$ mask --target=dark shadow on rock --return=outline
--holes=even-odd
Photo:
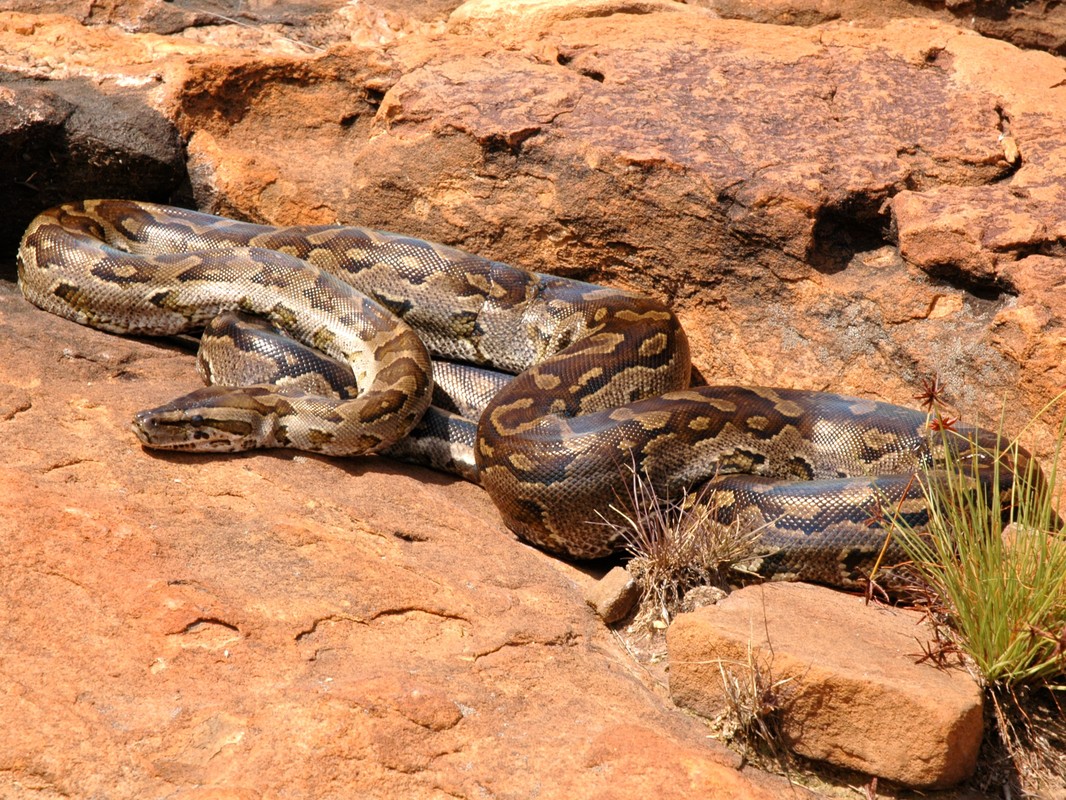
[[[857,253],[878,249],[886,244],[887,219],[849,203],[841,206],[824,206],[818,213],[812,235],[812,245],[808,263],[820,272],[830,274],[842,271]]]
[[[104,91],[83,79],[40,82],[0,73],[0,86],[13,93],[13,103],[0,107],[0,206],[9,211],[0,220],[0,252],[14,253],[27,225],[37,213],[62,202],[98,197],[124,197],[189,206],[192,198],[183,145],[176,127],[144,101],[141,89]],[[0,264],[0,279],[14,279],[13,263]]]

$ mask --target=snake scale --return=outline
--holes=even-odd
[[[217,451],[279,446],[337,455],[391,453],[422,460],[482,483],[508,525],[521,538],[557,553],[581,559],[605,556],[622,546],[618,530],[601,522],[625,496],[629,470],[638,470],[664,495],[707,485],[719,520],[766,526],[760,544],[762,573],[842,584],[854,583],[884,541],[875,518],[880,503],[888,502],[919,523],[925,508],[914,473],[939,458],[921,411],[864,399],[809,391],[733,386],[690,387],[689,346],[677,317],[659,301],[629,292],[519,269],[444,246],[390,233],[345,226],[263,227],[181,209],[132,201],[100,200],[67,204],[40,214],[29,226],[18,252],[19,284],[26,298],[46,311],[111,332],[167,335],[205,328],[204,340],[238,341],[247,327],[232,328],[232,312],[255,315],[307,347],[272,351],[271,330],[252,333],[243,348],[263,362],[300,362],[295,371],[319,377],[288,385],[271,376],[271,366],[243,369],[202,355],[202,368],[211,380],[248,386],[213,385],[135,417],[134,431],[147,447]],[[974,441],[973,458],[986,459],[1000,450],[995,433],[958,425],[959,441]],[[469,369],[484,369],[490,389],[469,401]],[[307,346],[326,354],[342,366],[321,366]],[[433,373],[449,389],[434,395]]]

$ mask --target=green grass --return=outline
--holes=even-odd
[[[960,651],[985,686],[995,724],[989,752],[984,769],[987,782],[1003,784],[1005,791],[1028,797],[1059,786],[1066,771],[1066,645],[1066,537],[1056,512],[1059,463],[1066,434],[1066,419],[1058,431],[1049,474],[1043,474],[1035,459],[1027,459],[1015,439],[1004,447],[1005,459],[988,453],[981,470],[974,470],[972,456],[947,454],[946,462],[919,475],[929,511],[928,523],[918,530],[895,518],[892,533],[912,561],[913,570],[930,591],[930,614],[936,623],[943,655]],[[946,445],[956,436],[937,413],[940,430],[930,434]],[[965,443],[956,452],[967,452]]]
[[[929,514],[928,524],[920,531],[897,519],[893,531],[921,579],[932,588],[945,607],[956,645],[969,656],[984,682],[1012,685],[1038,682],[1062,690],[1066,659],[1061,639],[1066,633],[1066,536],[1056,531],[1054,503],[1057,478],[1055,468],[1045,477],[1035,459],[1027,459],[1015,440],[1005,447],[1006,459],[990,458],[979,481],[966,456],[953,455],[947,446],[945,463],[921,476]],[[1053,464],[1057,463],[1066,427],[1060,430]],[[1009,463],[1025,464],[1011,482]],[[932,434],[949,438],[959,436],[949,430]]]

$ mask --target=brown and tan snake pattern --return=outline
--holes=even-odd
[[[484,485],[510,528],[529,542],[577,558],[601,557],[620,547],[616,531],[601,521],[624,498],[628,472],[636,467],[665,494],[711,482],[718,518],[765,525],[762,572],[838,583],[852,582],[884,539],[874,523],[878,503],[890,502],[915,519],[922,516],[921,490],[911,476],[937,458],[922,412],[884,403],[810,391],[730,386],[690,388],[689,349],[675,314],[657,301],[636,294],[522,270],[450,248],[394,234],[340,226],[266,227],[143,202],[102,200],[64,205],[36,217],[19,250],[19,282],[25,297],[45,310],[110,332],[166,335],[201,328],[224,311],[259,315],[288,335],[339,360],[355,374],[350,391],[263,384],[254,369],[245,388],[210,387],[138,416],[133,428],[146,446],[217,451],[282,446],[340,455],[417,451],[419,439],[405,439],[431,401],[431,354],[444,376],[456,361],[510,374],[467,408],[433,409],[420,439],[444,439],[447,455],[427,459]],[[994,458],[999,446],[994,433],[960,427],[961,438],[978,442],[973,458]],[[238,335],[219,327],[214,336],[232,339]]]

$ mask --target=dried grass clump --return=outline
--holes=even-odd
[[[627,502],[611,508],[616,516],[604,522],[616,529],[624,540],[631,557],[628,569],[642,589],[642,599],[633,624],[635,628],[665,628],[680,609],[686,593],[695,587],[707,585],[725,586],[725,573],[729,566],[751,558],[761,532],[739,523],[728,525],[717,522],[713,494],[707,486],[695,493],[687,491],[672,499],[665,499],[656,491],[649,478],[634,468],[627,490]]]
[[[769,656],[757,654],[749,644],[746,662],[718,662],[726,708],[712,723],[717,738],[742,747],[744,757],[762,763],[766,758],[774,766],[787,772],[791,758],[780,727],[781,713],[787,705],[794,691],[791,677],[775,678],[772,669],[772,649]]]

